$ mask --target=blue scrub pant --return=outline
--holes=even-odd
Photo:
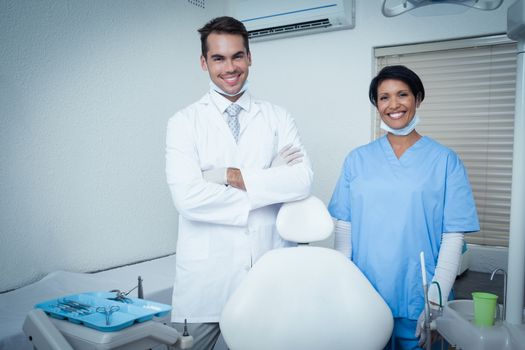
[[[404,318],[394,318],[394,328],[390,339],[387,345],[383,350],[410,350],[421,349],[418,344],[419,339],[415,336],[415,332],[417,325],[417,320],[412,320]]]
[[[419,339],[415,336],[415,332],[417,325],[417,320],[412,320],[404,318],[394,318],[394,327],[391,338],[384,349],[385,350],[418,350],[423,349],[418,345]],[[433,344],[432,349],[437,350],[441,349],[441,339]],[[443,348],[448,350],[448,343],[444,342]]]

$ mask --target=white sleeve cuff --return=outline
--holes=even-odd
[[[351,223],[346,221],[334,219],[334,248],[350,259],[352,258],[352,252],[351,231]]]
[[[440,299],[439,290],[435,283],[432,283],[429,287],[428,294],[428,298],[430,302],[440,305],[445,305],[455,280],[460,262],[464,236],[463,233],[442,233],[442,240],[434,276],[431,282],[438,281],[441,291],[441,301]]]

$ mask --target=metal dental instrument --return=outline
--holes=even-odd
[[[59,300],[59,302],[63,304],[68,305],[74,308],[84,310],[89,310],[91,307],[91,305],[85,304],[72,300],[66,299],[62,299],[62,301]]]
[[[143,286],[142,284],[143,280],[140,275],[139,277],[138,275],[138,298],[140,299],[144,299],[143,290]]]
[[[119,311],[120,309],[120,307],[115,305],[112,305],[108,306],[104,306],[98,307],[96,308],[96,312],[105,314],[106,324],[106,325],[110,325],[111,321],[111,315],[115,312]]]
[[[92,313],[90,305],[84,304],[76,301],[65,299],[59,300],[61,299],[57,299],[57,303],[56,307],[63,311],[70,313],[76,313],[82,316],[87,315]]]
[[[139,277],[138,275],[138,282],[136,286],[135,286],[131,289],[127,291],[122,291],[118,289],[110,290],[111,293],[116,293],[116,296],[113,298],[108,298],[109,300],[113,300],[121,302],[130,303],[132,303],[131,299],[127,297],[131,292],[138,288],[137,295],[139,299],[144,299],[143,286],[142,284],[143,280],[140,275]]]
[[[117,289],[113,290],[110,290],[110,292],[115,292],[116,294],[117,295],[113,298],[108,298],[109,300],[113,300],[127,303],[131,303],[131,301],[127,296],[131,292],[139,287],[139,284],[128,291],[122,291]]]
[[[84,316],[89,314],[92,313],[86,310],[80,310],[64,304],[57,304],[56,307],[57,308],[64,312],[70,313],[73,314],[77,314],[81,316]]]

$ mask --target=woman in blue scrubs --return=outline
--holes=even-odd
[[[329,211],[335,220],[336,248],[344,253],[357,265],[388,304],[394,317],[394,331],[386,349],[420,349],[426,342],[422,329],[424,302],[420,261],[420,252],[424,251],[427,280],[440,283],[443,301],[448,297],[456,275],[463,245],[463,233],[479,231],[479,224],[472,192],[464,166],[455,152],[430,138],[419,134],[415,129],[419,121],[417,109],[425,97],[424,87],[416,73],[404,66],[384,67],[370,84],[369,95],[370,101],[377,109],[381,118],[381,128],[387,131],[386,135],[368,144],[353,150],[346,158],[338,181],[329,205]],[[435,283],[428,292],[431,306],[437,308],[440,303],[439,293]]]

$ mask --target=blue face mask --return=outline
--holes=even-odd
[[[235,96],[239,95],[246,91],[248,87],[248,80],[246,80],[243,85],[241,89],[237,93],[233,94],[228,93],[223,90],[212,81],[210,81],[209,85],[211,89],[223,95],[232,97]]]
[[[418,123],[419,123],[420,119],[418,115],[415,115],[409,124],[404,127],[400,129],[394,129],[390,127],[385,123],[381,120],[380,128],[394,135],[399,136],[405,136],[411,133],[415,128]]]

